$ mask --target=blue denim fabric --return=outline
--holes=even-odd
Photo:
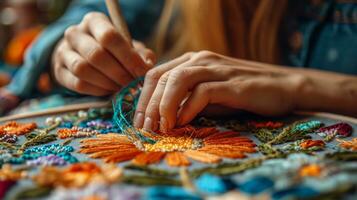
[[[92,11],[98,11],[107,13],[104,2],[103,0],[78,0],[73,2],[66,13],[58,21],[46,28],[46,29],[34,43],[26,54],[24,63],[18,71],[11,82],[7,87],[10,92],[22,98],[28,98],[34,96],[37,80],[41,73],[49,69],[51,53],[52,52],[57,42],[62,36],[67,27],[79,23],[85,14]],[[163,3],[163,0],[157,0],[153,1],[147,0],[121,0],[120,2],[124,16],[128,24],[130,31],[135,39],[142,40],[149,35],[160,15]]]
[[[299,33],[301,36],[301,47],[296,48],[297,44],[293,45],[289,44],[289,41],[285,41],[284,52],[286,64],[292,66],[305,67],[349,74],[357,75],[357,1],[329,0],[322,1],[314,4],[307,0],[302,0],[298,1],[292,1],[291,9],[293,13],[289,20],[285,21],[287,30],[284,38],[288,40],[295,34]]]

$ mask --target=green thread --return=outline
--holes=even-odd
[[[329,153],[325,154],[324,158],[327,159],[339,161],[357,161],[357,152],[351,152],[348,151],[344,152],[337,152]]]
[[[270,144],[280,144],[292,141],[311,138],[308,134],[313,132],[317,129],[322,126],[322,123],[318,121],[308,121],[310,122],[296,123],[284,128],[274,139],[268,142]]]
[[[42,132],[35,137],[27,141],[19,148],[18,152],[21,153],[27,148],[31,146],[35,146],[37,145],[44,144],[52,142],[56,140],[57,136],[52,134],[48,134],[47,132]]]
[[[4,142],[0,142],[0,147],[4,147],[3,148],[11,150],[15,150],[16,148],[16,146],[10,143]]]
[[[175,179],[163,177],[154,176],[136,175],[126,175],[121,178],[121,181],[127,184],[132,184],[146,186],[156,185],[175,186],[182,186],[181,181]]]
[[[47,196],[51,193],[52,189],[53,188],[47,187],[38,186],[36,187],[26,188],[18,192],[17,193],[11,200],[18,200],[39,198]]]
[[[267,129],[259,129],[255,131],[253,131],[254,136],[260,141],[264,143],[268,142],[274,139],[274,135],[273,135],[272,131],[271,131]]]
[[[130,170],[137,171],[145,172],[147,174],[157,176],[175,176],[179,174],[177,172],[169,171],[157,168],[146,166],[141,166],[130,164],[125,166],[124,165],[124,169]]]

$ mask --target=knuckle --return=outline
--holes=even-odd
[[[169,76],[168,72],[167,74],[166,72],[164,75],[160,77],[158,81],[158,85],[165,86],[168,80]]]
[[[199,94],[204,95],[209,94],[213,92],[214,92],[212,87],[211,87],[207,84],[199,84],[196,89]]]
[[[84,61],[78,59],[74,59],[76,60],[73,60],[70,68],[73,70],[71,70],[74,75],[78,76],[84,73],[85,70],[87,66],[87,63]]]
[[[68,39],[76,30],[77,29],[76,26],[75,27],[74,25],[69,27],[65,30],[64,34],[64,38]]]
[[[104,49],[98,47],[96,48],[92,48],[94,49],[90,50],[87,56],[87,60],[91,63],[95,63],[104,58],[105,53]]]
[[[182,57],[189,57],[189,58],[196,54],[196,52],[190,51],[191,52],[187,52],[182,55]]]
[[[160,113],[165,113],[165,111],[169,110],[169,105],[166,103],[160,103],[159,108]]]
[[[196,53],[191,57],[191,61],[198,61],[202,59],[205,59],[214,57],[216,54],[210,51],[204,50],[202,51],[200,51]]]
[[[83,17],[83,22],[89,22],[93,20],[95,18],[97,18],[101,16],[102,15],[103,15],[102,13],[98,12],[91,12],[87,14]]]
[[[112,27],[105,31],[98,37],[98,41],[100,45],[104,46],[108,46],[112,44],[114,40],[115,42],[117,37],[118,38],[119,36],[117,31]]]
[[[188,69],[177,69],[173,70],[170,74],[170,82],[172,82],[174,84],[181,82],[188,78],[190,73]]]
[[[79,79],[75,79],[77,80],[74,80],[73,87],[76,91],[81,92],[85,92],[86,83],[83,81]]]
[[[145,111],[145,115],[149,116],[150,117],[156,116],[155,115],[155,114],[158,110],[159,106],[159,102],[156,100],[150,100],[150,102],[149,102],[147,107]]]
[[[160,71],[155,68],[152,69],[147,72],[145,80],[154,81],[158,81],[160,79],[161,75]]]

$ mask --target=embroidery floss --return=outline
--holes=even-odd
[[[73,164],[65,168],[45,167],[36,175],[33,178],[34,181],[41,186],[45,186],[56,187],[60,186],[68,188],[78,188],[86,186],[92,183],[110,184],[120,180],[119,179],[122,175],[122,169],[114,165],[108,165],[98,166],[97,164],[89,162],[85,162],[83,163],[79,163]]]
[[[0,180],[7,180],[16,181],[24,178],[27,177],[27,173],[23,170],[14,170],[11,165],[7,164],[4,164],[0,170]]]
[[[37,128],[37,124],[35,123],[26,123],[22,124],[12,121],[14,122],[9,122],[5,124],[0,126],[0,135],[8,134],[9,135],[14,135],[18,136],[26,134],[30,132],[36,128]]]
[[[222,158],[229,158],[234,159],[246,157],[245,153],[251,153],[255,152],[255,145],[249,138],[243,137],[238,137],[239,133],[230,131],[224,132],[220,132],[214,128],[195,128],[191,126],[175,129],[168,133],[159,133],[155,135],[142,131],[142,134],[157,141],[156,144],[144,143],[140,149],[130,141],[127,136],[114,134],[101,135],[97,135],[97,138],[81,140],[81,153],[91,154],[91,158],[103,158],[105,162],[121,162],[131,160],[136,164],[141,165],[151,164],[160,162],[164,157],[169,166],[186,166],[191,164],[188,158],[205,163],[216,163],[220,162]]]
[[[342,140],[340,139],[335,139],[339,142],[339,146],[342,148],[347,149],[353,151],[357,151],[357,138],[353,138],[352,140],[351,138],[351,141]]]
[[[32,160],[28,160],[26,163],[26,165],[31,166],[40,166],[38,165],[45,166],[58,166],[56,165],[62,166],[67,164],[67,163],[62,157],[55,155],[51,154],[49,155],[40,157],[36,159]]]
[[[16,142],[18,138],[16,135],[5,134],[1,136],[0,135],[0,140],[1,142],[12,143],[16,143]]]
[[[324,140],[328,142],[332,140],[335,136],[343,137],[347,137],[351,135],[352,131],[352,126],[346,123],[338,123],[333,125],[321,128],[316,131],[319,136],[324,137]]]
[[[304,122],[291,125],[283,129],[274,139],[269,142],[269,144],[280,144],[285,143],[291,141],[295,141],[301,139],[305,139],[310,136],[307,135],[307,133],[311,133],[315,131],[315,130],[323,125],[320,121],[307,121],[309,122]]]
[[[92,130],[89,128],[82,128],[74,126],[70,129],[66,128],[64,128],[57,130],[57,136],[61,139],[71,138],[75,138],[90,137],[95,135],[98,134],[98,131],[94,130]]]
[[[320,165],[316,164],[308,164],[310,165],[303,166],[299,171],[299,175],[302,177],[310,176],[315,177],[319,177],[321,175],[322,171],[322,167]]]

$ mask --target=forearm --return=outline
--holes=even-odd
[[[304,78],[301,85],[296,93],[295,99],[296,103],[297,109],[304,110],[311,110],[331,112],[345,114],[353,116],[357,116],[357,76],[352,76],[326,72],[315,70],[305,70],[297,69],[296,72],[302,74]]]

